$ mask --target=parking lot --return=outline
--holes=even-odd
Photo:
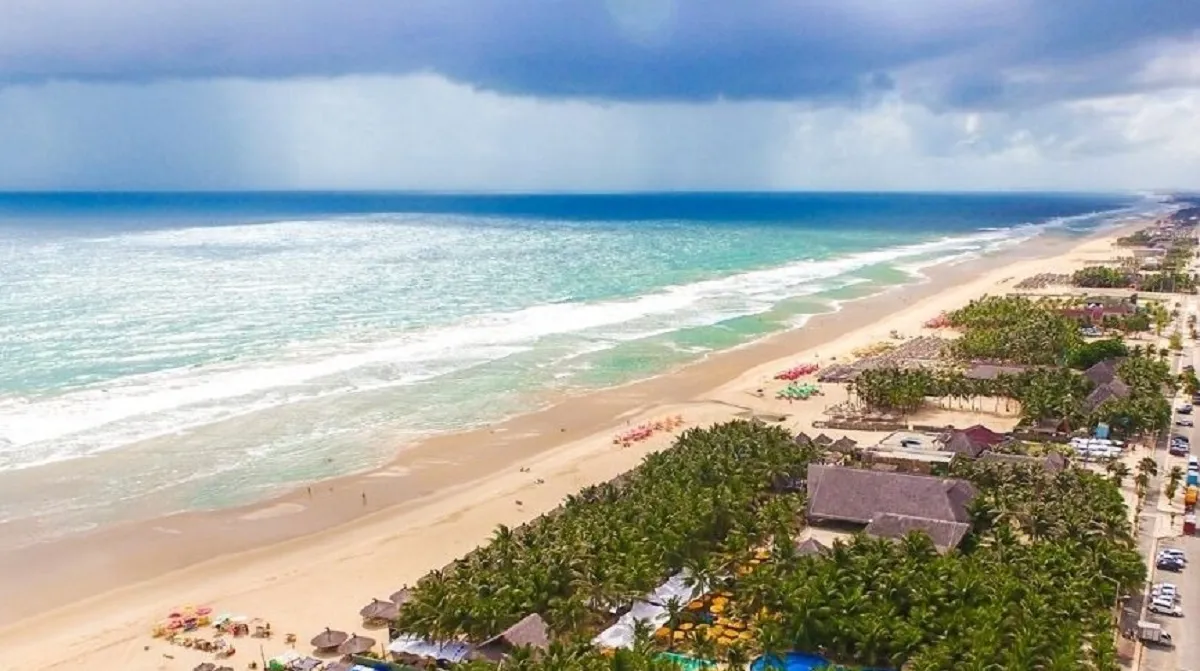
[[[1200,668],[1200,563],[1200,537],[1182,536],[1184,483],[1182,483],[1173,502],[1167,502],[1164,495],[1156,505],[1149,504],[1142,518],[1141,548],[1149,560],[1151,583],[1169,582],[1176,585],[1180,594],[1179,604],[1184,612],[1182,618],[1144,612],[1143,619],[1161,624],[1164,630],[1171,634],[1174,648],[1145,646],[1139,669],[1147,671],[1179,671]],[[1168,455],[1163,444],[1154,453],[1160,472],[1151,490],[1160,493],[1166,475],[1175,465],[1186,471],[1188,457]],[[1180,572],[1161,570],[1155,566],[1154,558],[1162,548],[1177,548],[1185,551],[1190,565]],[[1200,355],[1196,348],[1191,347],[1172,361],[1173,372],[1179,372],[1185,364],[1195,364]],[[1193,447],[1193,455],[1200,454],[1196,449],[1198,435],[1195,427],[1172,426],[1172,434],[1187,437]],[[1182,415],[1176,413],[1172,423],[1180,419],[1197,420],[1196,414]],[[1176,398],[1176,407],[1188,402],[1184,397]],[[1162,537],[1148,539],[1146,535]]]
[[[1185,550],[1191,566],[1178,573],[1153,569],[1152,583],[1167,582],[1176,584],[1181,595],[1180,602],[1184,612],[1184,617],[1165,616],[1147,613],[1143,619],[1161,624],[1174,640],[1175,648],[1146,647],[1143,655],[1141,668],[1150,671],[1177,671],[1199,667],[1196,662],[1200,659],[1200,567],[1195,564],[1200,556],[1200,538],[1192,537],[1162,538],[1158,544],[1159,548],[1173,547]]]

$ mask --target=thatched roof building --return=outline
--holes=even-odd
[[[807,476],[808,505],[807,512],[809,519],[816,522],[827,521],[867,525],[878,517],[887,513],[927,519],[969,523],[968,505],[978,493],[973,485],[965,480],[814,464],[809,464]]]
[[[1051,452],[1042,457],[989,452],[981,456],[980,461],[988,461],[1015,464],[1041,465],[1047,472],[1056,473],[1065,469],[1067,465],[1067,459],[1062,454]]]
[[[821,554],[825,554],[829,552],[829,548],[815,539],[809,538],[795,543],[796,553],[801,556]]]
[[[941,450],[945,452],[949,452],[974,459],[977,458],[987,450],[987,445],[975,442],[964,432],[959,431],[951,431],[943,441]]]
[[[539,614],[534,613],[526,616],[496,636],[484,642],[474,650],[478,654],[491,659],[498,659],[512,649],[526,647],[541,650],[548,648],[550,642],[548,625]]]
[[[939,552],[945,552],[958,546],[970,529],[970,523],[909,516],[892,513],[884,513],[873,520],[864,530],[865,534],[883,538],[900,539],[914,531],[925,533]]]

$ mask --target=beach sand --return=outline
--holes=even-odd
[[[825,395],[801,402],[774,401],[775,373],[801,363],[847,361],[854,349],[889,338],[893,330],[906,337],[924,334],[923,321],[982,295],[1007,293],[1020,279],[1043,271],[1063,272],[1115,256],[1111,240],[1144,223],[1082,241],[1044,236],[988,258],[928,269],[928,281],[848,304],[838,313],[816,317],[803,327],[705,360],[657,378],[562,400],[552,407],[474,431],[434,437],[402,450],[394,462],[376,471],[313,484],[278,499],[239,509],[176,515],[148,522],[122,525],[4,554],[0,561],[0,668],[190,669],[213,656],[151,639],[150,628],[176,605],[195,604],[267,620],[276,632],[274,640],[240,639],[233,667],[283,652],[286,632],[299,636],[298,651],[309,652],[307,640],[328,626],[385,640],[387,631],[365,632],[356,612],[374,597],[382,598],[485,541],[498,524],[515,526],[555,507],[567,495],[631,469],[648,453],[668,446],[674,437],[664,432],[628,447],[613,444],[614,435],[645,422],[681,415],[684,430],[757,412],[787,414],[783,426],[808,432],[826,407],[845,398],[842,385],[825,385]],[[1013,416],[941,411],[919,421],[965,425],[981,418],[995,426],[1011,425]],[[832,431],[832,435],[877,440],[882,435]]]

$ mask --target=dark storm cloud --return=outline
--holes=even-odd
[[[902,0],[741,0],[733,3],[704,0],[360,0],[343,4],[324,0],[9,0],[0,4],[0,81],[29,83],[58,79],[140,81],[168,78],[270,78],[432,72],[481,89],[544,97],[580,97],[605,100],[710,100],[718,98],[786,100],[853,100],[899,86],[919,89],[931,105],[986,109],[1118,92],[1147,86],[1134,80],[1143,62],[1163,40],[1192,39],[1200,25],[1200,3],[1193,0]]]

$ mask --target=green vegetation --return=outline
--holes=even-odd
[[[1121,332],[1125,334],[1134,333],[1147,332],[1151,330],[1152,322],[1150,315],[1145,312],[1139,312],[1128,315],[1104,315],[1100,325],[1104,328]]]
[[[1085,370],[1096,364],[1106,360],[1126,357],[1130,351],[1121,338],[1110,338],[1095,341],[1082,343],[1068,353],[1066,363],[1069,367],[1079,370]]]
[[[1138,288],[1143,291],[1165,293],[1196,293],[1196,276],[1178,272],[1161,272],[1159,273],[1149,273],[1141,275],[1137,283]]]
[[[1170,405],[1162,393],[1175,381],[1166,363],[1155,358],[1161,353],[1137,347],[1130,350],[1117,338],[1085,343],[1072,322],[1058,313],[1056,304],[1031,301],[1021,297],[990,297],[972,303],[948,316],[952,324],[964,331],[950,348],[957,357],[1026,364],[1040,363],[1045,365],[1014,374],[1005,372],[992,379],[969,379],[961,371],[888,368],[863,371],[851,384],[851,391],[869,407],[910,413],[920,408],[928,397],[964,402],[981,397],[1009,398],[1020,402],[1022,419],[1030,423],[1046,420],[1064,421],[1071,427],[1093,426],[1102,421],[1124,436],[1149,434],[1166,429],[1170,423]],[[1118,372],[1129,393],[1087,401],[1094,388],[1087,379],[1064,366],[1085,370],[1099,361],[1124,357]],[[1162,304],[1154,303],[1147,311],[1158,323],[1170,318]]]
[[[709,580],[774,535],[785,536],[803,504],[798,494],[769,495],[774,484],[805,475],[807,464],[818,455],[813,448],[798,448],[784,430],[735,421],[708,430],[687,430],[670,450],[651,455],[621,484],[608,483],[571,496],[555,515],[541,518],[520,531],[499,527],[491,543],[458,562],[450,572],[436,572],[423,579],[399,618],[402,629],[441,640],[461,635],[476,641],[499,632],[531,612],[539,612],[558,635],[566,635],[599,626],[608,607],[628,604],[686,566],[699,580]]]
[[[1014,374],[1002,374],[993,379],[971,379],[958,370],[944,370],[881,368],[863,371],[851,384],[851,390],[858,399],[873,408],[911,412],[920,408],[927,398],[938,398],[950,402],[968,402],[981,397],[1009,398],[1020,402],[1023,418],[1032,421],[1069,418],[1082,422],[1086,421],[1080,408],[1090,389],[1088,381],[1073,371],[1063,368],[1033,369]]]
[[[1136,232],[1128,236],[1121,237],[1117,239],[1116,244],[1120,246],[1133,247],[1142,247],[1148,245],[1153,241],[1148,228]]]
[[[757,654],[816,650],[839,663],[924,670],[1016,668],[1117,670],[1111,611],[1119,598],[1140,586],[1146,573],[1137,553],[1120,493],[1109,479],[1075,468],[1052,475],[1039,467],[955,460],[951,472],[974,482],[980,494],[971,506],[974,528],[959,550],[940,556],[924,534],[912,534],[899,543],[859,536],[824,555],[797,556],[792,540],[802,497],[777,486],[819,456],[813,448],[797,447],[783,430],[735,421],[707,430],[690,430],[671,449],[651,457],[622,483],[592,488],[568,500],[559,511],[520,530],[499,529],[492,542],[444,571],[421,580],[396,624],[403,630],[437,638],[463,636],[476,641],[494,634],[529,612],[544,613],[557,637],[544,655],[518,649],[505,665],[523,671],[667,671],[661,652],[675,650],[741,667]],[[725,616],[747,623],[748,640],[720,650],[700,634],[679,641],[658,639],[647,627],[637,632],[633,648],[602,654],[587,643],[608,620],[602,613],[609,605],[626,604],[679,568],[689,568],[699,581],[731,594]],[[751,562],[762,546],[771,549],[769,561]],[[475,660],[459,666],[482,671],[488,664]],[[669,617],[678,619],[683,609],[674,603]]]
[[[1185,369],[1179,376],[1179,386],[1189,397],[1200,393],[1200,381],[1197,377],[1194,369]]]
[[[1075,286],[1093,288],[1124,288],[1134,286],[1137,280],[1137,274],[1126,269],[1104,266],[1092,266],[1075,271],[1072,276],[1072,282]]]
[[[990,296],[973,302],[947,315],[951,326],[963,330],[963,335],[954,341],[951,349],[957,357],[966,360],[1008,361],[1023,364],[1064,364],[1070,352],[1083,343],[1075,322],[1044,304],[1035,302],[1023,297]]]
[[[752,612],[760,606],[775,614],[774,622],[760,629],[760,641],[775,642],[775,648],[824,649],[834,659],[924,671],[951,669],[1116,669],[1110,613],[1119,594],[1139,587],[1146,573],[1132,538],[1122,497],[1112,483],[1087,471],[1070,469],[1052,477],[1039,469],[958,460],[952,466],[955,475],[972,480],[982,492],[973,505],[975,529],[960,552],[939,557],[926,537],[912,534],[901,544],[862,538],[823,557],[807,557],[764,567],[745,580],[746,609]]]

